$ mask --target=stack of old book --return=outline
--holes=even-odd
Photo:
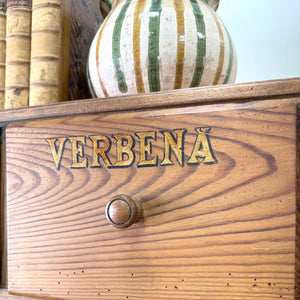
[[[6,50],[6,38],[5,40],[6,34],[6,23],[5,4],[5,0],[0,0],[0,109],[4,109],[5,85],[5,70]]]
[[[69,0],[0,0],[0,109],[49,104],[60,101],[90,98],[86,76],[86,64],[90,44],[102,20],[98,1]]]

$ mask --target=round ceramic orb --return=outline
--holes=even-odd
[[[237,62],[235,49],[228,32],[214,10],[218,7],[219,0],[125,0],[110,2],[106,0],[103,4],[102,11],[111,10],[100,27],[91,45],[87,67],[90,88],[93,95],[99,98],[103,97],[171,90],[176,89],[230,83],[234,82],[236,76]]]

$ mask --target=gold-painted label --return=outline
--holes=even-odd
[[[105,135],[74,136],[66,137],[55,137],[45,139],[49,146],[56,169],[59,170],[61,166],[63,158],[67,158],[71,161],[70,165],[65,167],[76,168],[100,168],[104,167],[109,168],[124,168],[133,166],[135,163],[137,167],[165,166],[177,164],[183,167],[185,165],[213,164],[217,163],[210,141],[209,135],[211,127],[196,127],[193,134],[194,142],[192,149],[189,153],[185,153],[185,137],[187,133],[187,129],[180,129],[153,131],[136,132],[134,135],[118,133],[112,134],[111,136]],[[162,149],[161,156],[152,149],[154,144]],[[72,151],[64,151],[68,143]],[[89,155],[87,155],[85,149],[89,149]]]
[[[14,7],[26,7],[31,8],[31,0],[7,0],[7,8]]]

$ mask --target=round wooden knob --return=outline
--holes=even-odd
[[[118,195],[113,198],[106,206],[106,216],[109,221],[116,227],[121,228],[126,228],[135,223],[141,218],[142,212],[142,207],[141,203],[137,200],[128,196],[124,195]]]

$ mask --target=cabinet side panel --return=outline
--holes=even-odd
[[[296,222],[296,264],[295,285],[295,299],[299,299],[300,297],[300,104],[298,104],[297,107],[297,154],[296,161],[297,175],[296,179],[297,197],[297,203]]]
[[[8,193],[8,287],[10,292],[63,299],[150,300],[154,299],[185,300],[290,299],[295,299],[296,211],[296,105],[292,103],[261,101],[248,103],[204,106],[90,115],[31,122],[13,127],[8,127],[6,132]],[[114,195],[128,195],[142,201],[144,212],[142,220],[126,229],[115,228],[106,220],[105,207]]]
[[[7,238],[6,209],[5,186],[5,129],[0,127],[0,135],[1,133],[0,142],[0,159],[1,163],[0,168],[0,221],[0,229],[1,227],[0,235],[0,239],[1,243],[0,248],[1,270],[0,269],[1,274],[0,281],[0,287],[7,287]]]

